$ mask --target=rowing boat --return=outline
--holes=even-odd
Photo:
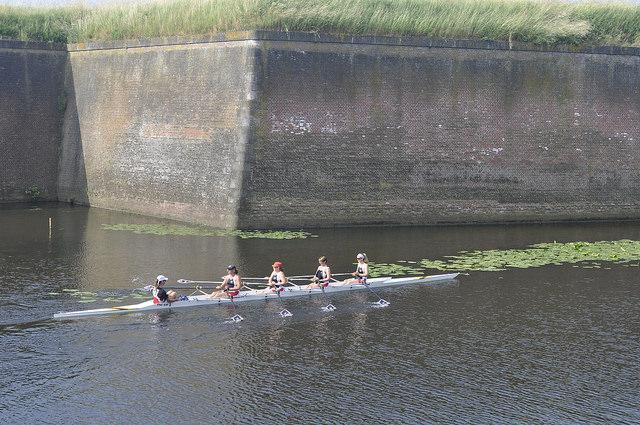
[[[229,305],[235,303],[254,301],[262,301],[274,299],[284,299],[311,295],[330,294],[340,292],[364,290],[374,288],[381,288],[412,284],[442,282],[454,280],[460,273],[445,274],[420,277],[406,277],[402,278],[382,277],[368,279],[367,285],[359,284],[342,284],[342,282],[334,282],[324,289],[324,293],[321,288],[311,288],[307,285],[287,287],[279,294],[250,289],[242,291],[232,299],[228,298],[212,298],[205,294],[188,296],[186,300],[176,301],[169,303],[154,304],[152,299],[137,304],[80,311],[54,313],[54,319],[78,318],[82,317],[108,315],[137,312],[142,312],[217,305]]]

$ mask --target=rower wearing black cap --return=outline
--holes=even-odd
[[[221,285],[217,286],[214,291],[209,295],[213,298],[232,297],[237,296],[239,292],[243,285],[235,265],[228,265],[227,268],[228,274],[223,277],[223,281]]]

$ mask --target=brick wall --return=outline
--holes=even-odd
[[[32,197],[24,192],[33,187],[33,195],[39,194],[42,200],[57,200],[58,154],[61,136],[60,127],[66,104],[66,96],[63,85],[66,56],[65,46],[45,43],[29,43],[14,41],[0,40],[0,202],[30,201]]]
[[[238,41],[226,43],[208,43],[105,49],[70,49],[70,63],[75,100],[75,116],[68,116],[62,155],[63,168],[75,171],[64,172],[60,184],[61,200],[80,200],[94,206],[225,227],[234,227],[241,189],[251,95],[254,41]]]
[[[14,199],[30,182],[56,177],[56,141],[62,138],[57,197],[61,200],[222,227],[259,228],[302,227],[365,224],[418,224],[639,218],[640,193],[638,142],[640,135],[640,48],[595,48],[575,49],[489,42],[382,37],[339,37],[315,34],[251,32],[218,35],[201,39],[178,38],[70,45],[65,70],[64,52],[42,50],[28,57],[15,49],[0,49],[0,67],[12,66],[2,82],[0,127],[4,145],[9,133],[12,156],[4,152],[0,199]],[[31,76],[45,65],[54,70],[48,79]],[[64,121],[60,127],[60,93],[65,100]],[[23,180],[9,184],[6,176],[19,175],[25,169]]]
[[[357,43],[315,43],[270,40],[260,43],[260,103],[254,114],[255,126],[248,165],[252,172],[246,183],[240,224],[247,227],[370,224],[413,224],[637,218],[640,204],[640,92],[640,56],[494,49],[405,46]]]

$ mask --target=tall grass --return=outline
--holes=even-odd
[[[27,39],[75,42],[79,41],[158,37],[180,35],[204,35],[222,31],[262,29],[297,31],[315,31],[354,34],[393,35],[419,35],[437,37],[524,41],[540,44],[568,43],[573,44],[589,44],[640,45],[640,6],[628,4],[582,3],[570,3],[559,0],[161,0],[129,5],[112,5],[92,8],[70,7],[48,8],[30,8],[0,7],[0,36]]]
[[[72,29],[89,11],[80,7],[12,7],[0,5],[0,37],[26,41],[30,40],[43,41],[66,42]]]

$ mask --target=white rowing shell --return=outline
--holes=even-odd
[[[188,300],[169,303],[154,304],[152,300],[130,305],[71,312],[62,312],[54,314],[54,319],[74,318],[81,317],[161,310],[225,304],[231,304],[231,298],[211,298],[206,295],[188,296]],[[449,281],[455,279],[460,273],[446,274],[418,277],[395,278],[387,277],[371,278],[367,280],[369,288],[380,288],[411,284]],[[262,301],[272,299],[278,299],[278,294],[271,292],[263,292],[259,290],[244,290],[232,299],[234,303],[254,301]],[[286,287],[284,291],[280,293],[280,298],[290,298],[311,295],[323,294],[321,288],[310,288],[305,285],[301,286]],[[366,290],[366,286],[361,284],[351,284],[343,285],[339,282],[333,282],[323,292],[328,294],[347,291]]]

